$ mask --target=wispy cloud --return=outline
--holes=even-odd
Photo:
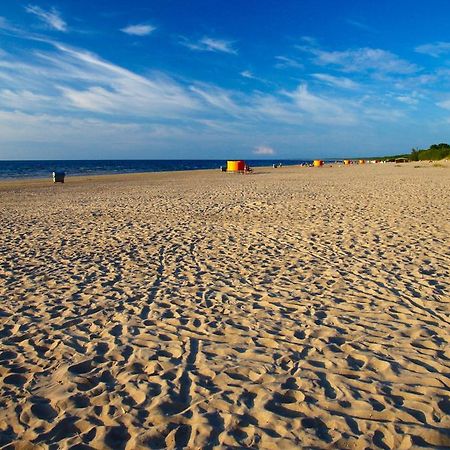
[[[441,101],[437,103],[438,106],[445,109],[450,110],[450,98],[447,99],[442,101]]]
[[[73,87],[60,87],[61,93],[77,108],[100,112],[120,114],[126,111],[132,114],[144,115],[161,114],[172,114],[185,109],[195,109],[197,105],[196,101],[186,90],[170,79],[162,76],[149,78],[138,75],[124,68],[103,60],[91,53],[70,48],[59,44],[58,48],[62,53],[58,58],[50,57],[56,67],[69,68],[69,73],[79,77],[80,81],[90,79],[92,84],[89,88]]]
[[[376,121],[387,123],[404,117],[403,111],[414,110],[415,99],[422,99],[410,93],[415,89],[389,87],[389,92],[363,90],[366,85],[353,82],[353,75],[343,74],[341,65],[347,60],[356,60],[356,55],[342,56],[342,52],[323,52],[312,39],[306,43],[313,49],[308,50],[315,61],[326,53],[335,55],[329,64],[337,67],[342,76],[328,73],[322,68],[304,76],[320,81],[308,85],[303,82],[294,87],[264,89],[251,91],[247,89],[235,90],[195,80],[177,79],[155,72],[147,72],[143,75],[86,50],[69,46],[41,36],[29,35],[28,40],[40,40],[34,51],[31,44],[20,53],[8,53],[0,58],[0,135],[19,142],[25,135],[15,121],[28,129],[30,139],[45,141],[45,129],[53,126],[55,143],[60,138],[59,142],[73,142],[83,140],[99,143],[98,135],[107,140],[109,123],[111,123],[111,135],[118,139],[125,134],[136,136],[136,145],[142,145],[154,137],[160,139],[161,144],[192,142],[194,148],[206,143],[226,142],[235,145],[245,145],[246,151],[261,152],[254,154],[269,155],[276,150],[265,145],[254,148],[255,143],[279,142],[280,136],[307,134],[313,136],[310,142],[329,133],[347,133],[351,130],[363,130]],[[243,70],[240,75],[248,80],[257,78],[251,70]],[[352,91],[331,90],[322,83]],[[408,80],[418,75],[399,77],[399,80]],[[450,107],[445,97],[440,107]],[[277,145],[277,153],[283,152]],[[368,77],[354,78],[362,80]]]
[[[347,19],[346,23],[347,22],[350,25],[361,30],[372,32],[375,31],[372,27],[360,21],[355,20],[351,19]]]
[[[196,51],[217,52],[221,52],[235,55],[239,52],[233,47],[233,41],[225,40],[215,39],[208,37],[203,37],[200,41],[196,42],[189,41],[185,38],[180,39],[180,43],[185,46],[192,50]]]
[[[425,54],[436,58],[442,55],[450,53],[450,42],[435,42],[437,43],[424,44],[414,48],[417,53]]]
[[[6,28],[8,26],[8,22],[5,17],[0,16],[0,28]]]
[[[414,105],[418,104],[419,100],[413,95],[400,95],[395,98],[398,100],[398,101],[407,105]]]
[[[256,76],[252,71],[248,70],[245,70],[239,73],[244,78],[248,79],[249,80],[253,80],[258,81],[265,84],[268,84],[269,82],[263,78]]]
[[[274,56],[277,61],[275,67],[280,69],[289,68],[304,68],[303,64],[292,58],[284,56]]]
[[[184,111],[200,110],[201,102],[185,88],[173,80],[160,74],[153,74],[145,77],[102,59],[95,54],[55,42],[53,42],[54,51],[40,51],[29,55],[26,62],[11,56],[5,60],[0,61],[0,75],[5,81],[6,94],[10,100],[19,95],[22,100],[26,97],[30,102],[33,96],[51,96],[53,101],[48,103],[48,108],[61,110],[76,109],[87,112],[134,117],[178,117]]]
[[[204,83],[197,83],[189,88],[194,93],[200,98],[215,109],[233,116],[239,116],[242,112],[242,108],[233,98],[231,92],[222,88]]]
[[[134,25],[130,25],[120,30],[121,31],[127,34],[137,36],[145,36],[150,34],[157,29],[153,26],[148,24],[136,24]]]
[[[341,99],[320,96],[310,92],[306,84],[301,84],[292,92],[287,92],[286,95],[291,98],[299,110],[309,115],[312,120],[318,123],[331,123],[345,125],[353,124],[357,122],[357,117],[354,112],[349,106],[349,102],[342,101]]]
[[[51,96],[43,95],[34,93],[28,90],[15,91],[8,89],[2,89],[0,92],[0,102],[3,107],[9,107],[19,111],[20,109],[27,110],[32,110],[38,108],[44,108],[50,104],[53,100]]]
[[[313,77],[329,85],[345,89],[356,89],[360,87],[358,83],[346,77],[339,77],[328,74],[320,73],[311,74]]]
[[[354,50],[327,52],[320,52],[317,56],[317,63],[326,65],[330,64],[338,66],[344,71],[348,72],[377,71],[386,73],[409,74],[419,71],[418,66],[400,58],[389,51],[379,49],[365,48],[360,49]]]
[[[316,44],[296,45],[299,50],[309,53],[313,56],[313,63],[324,66],[330,65],[335,67],[344,72],[371,72],[403,74],[411,74],[419,71],[420,69],[417,65],[409,62],[399,57],[395,54],[389,51],[380,49],[368,48],[349,49],[342,51],[327,51],[320,48]]]
[[[93,155],[93,149],[104,149],[107,145],[109,157],[123,158],[125,148],[127,158],[142,157],[143,151],[147,156],[151,150],[156,157],[164,157],[170,149],[179,147],[178,142],[189,142],[191,133],[181,124],[172,125],[162,124],[132,123],[125,121],[106,120],[98,118],[73,117],[57,114],[36,113],[32,114],[18,111],[5,111],[0,109],[0,133],[2,144],[2,158],[9,154],[16,159],[30,159],[34,158],[61,159],[64,155],[61,151],[61,146],[79,158],[91,159]]]
[[[33,14],[36,16],[49,27],[58,31],[65,32],[67,31],[67,24],[62,18],[59,12],[54,8],[47,11],[38,6],[33,5],[29,5],[24,8],[29,13]]]
[[[273,155],[275,154],[275,150],[273,148],[266,146],[258,146],[253,150],[253,154],[258,155],[264,156]]]
[[[256,78],[251,71],[247,70],[243,70],[245,71],[240,72],[240,75],[245,78],[252,79],[256,79]]]

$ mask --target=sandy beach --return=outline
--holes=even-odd
[[[183,448],[287,448],[397,449],[450,447],[450,208],[450,162],[435,165],[428,163],[362,165],[358,166],[260,168],[248,176],[209,171],[70,178],[62,185],[47,180],[0,182],[0,448],[49,448],[98,449]]]

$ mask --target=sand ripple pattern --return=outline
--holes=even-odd
[[[138,175],[126,179],[71,180],[63,186],[13,184],[0,186],[0,448],[138,449],[143,448],[287,448],[397,449],[450,447],[450,285],[449,243],[450,167],[366,166],[358,167],[260,169],[252,176],[238,176],[216,172]]]

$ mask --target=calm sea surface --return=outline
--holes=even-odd
[[[226,164],[226,160],[72,160],[70,161],[56,160],[54,161],[0,161],[0,179],[29,178],[40,178],[51,177],[52,171],[64,171],[66,176],[89,175],[154,172],[208,169],[218,169]],[[284,165],[296,165],[311,161],[295,160],[246,160],[251,167],[272,166],[272,164],[281,163]]]

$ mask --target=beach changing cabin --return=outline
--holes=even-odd
[[[314,160],[313,162],[313,166],[316,167],[320,167],[324,165],[324,161],[322,160]]]
[[[53,183],[64,183],[65,176],[65,172],[57,172],[55,171],[52,173]]]
[[[344,161],[344,165],[350,165],[351,163],[351,161],[349,160],[344,160],[343,163]]]
[[[242,172],[242,173],[246,171],[247,165],[245,161],[243,160],[230,160],[228,161],[227,162],[227,166],[226,171],[229,172],[235,172],[237,173]]]

